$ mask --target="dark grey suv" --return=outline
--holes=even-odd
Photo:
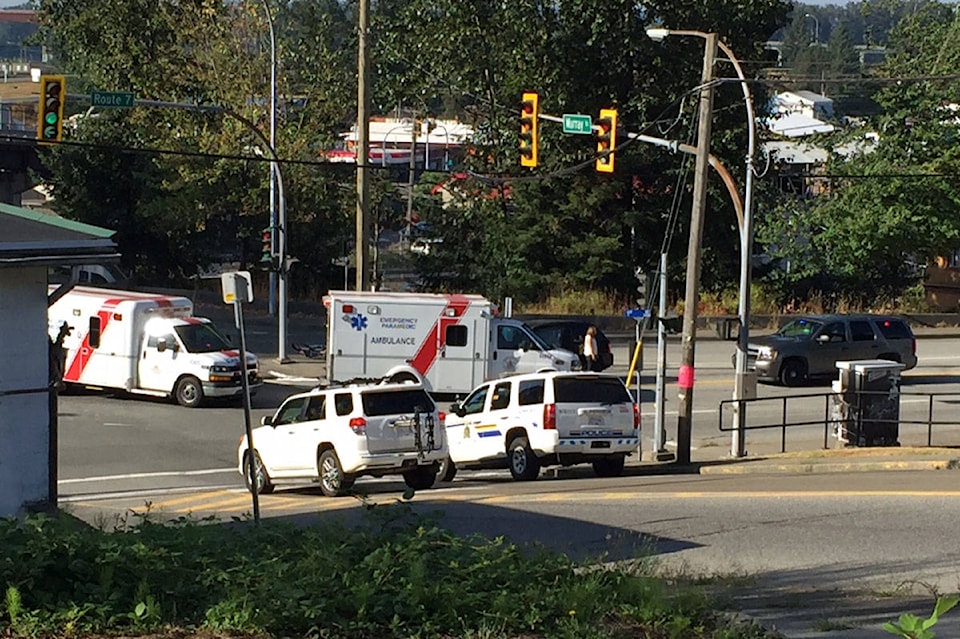
[[[884,359],[903,363],[906,369],[914,368],[917,363],[915,338],[907,322],[898,316],[863,314],[834,314],[830,315],[809,315],[796,318],[771,335],[751,337],[748,346],[748,369],[756,371],[759,380],[778,382],[786,386],[799,385],[810,378],[837,377],[836,362],[873,359]]]

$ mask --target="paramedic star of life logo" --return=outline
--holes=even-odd
[[[352,328],[358,331],[363,331],[367,327],[368,321],[366,317],[359,313],[345,316],[343,319],[349,321]]]

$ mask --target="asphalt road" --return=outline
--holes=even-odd
[[[419,493],[413,500],[414,510],[442,512],[443,524],[462,534],[504,535],[519,543],[537,541],[581,559],[622,560],[640,555],[654,557],[661,569],[711,576],[747,576],[748,592],[742,601],[751,614],[783,630],[795,623],[797,636],[837,637],[874,636],[823,633],[823,626],[841,627],[852,613],[848,603],[879,599],[881,620],[890,619],[903,598],[917,614],[930,607],[930,592],[953,592],[960,588],[955,533],[960,507],[955,471],[716,476],[645,461],[631,466],[627,478],[597,479],[586,469],[546,470],[535,483],[514,483],[506,472],[461,473],[453,483]],[[187,515],[243,518],[251,512],[251,501],[236,470],[236,445],[243,428],[243,411],[229,404],[189,410],[161,400],[87,393],[60,398],[60,507],[92,523],[105,526],[147,509],[160,519]],[[704,339],[698,346],[692,460],[703,461],[728,458],[730,435],[719,431],[716,405],[732,393],[731,343]],[[363,502],[393,503],[406,487],[396,480],[361,479],[356,485],[365,497],[328,499],[311,487],[290,488],[260,499],[263,516],[305,522],[338,517],[351,521],[364,517]],[[262,387],[254,399],[253,420],[272,411],[286,395],[315,383],[323,362],[301,358],[279,365],[270,349],[275,345],[269,317],[248,322],[248,342],[279,377]],[[919,340],[921,366],[905,375],[903,390],[956,392],[955,363],[960,355],[960,338],[928,338]],[[828,393],[827,385],[797,389],[760,385],[757,394],[775,404],[790,396],[800,415],[822,415],[820,404],[799,395]],[[641,389],[645,451],[652,441],[654,344],[646,344]],[[674,341],[668,350],[666,422],[668,446],[676,438],[675,378],[680,349]],[[822,449],[822,426],[791,428],[787,450]],[[780,449],[780,431],[764,430],[748,434],[750,456]],[[627,345],[619,342],[615,372],[625,372]],[[776,410],[757,410],[750,419],[770,419]],[[824,600],[824,591],[860,594]],[[960,624],[944,631],[938,636],[960,636]],[[944,396],[937,402],[952,410],[955,400]]]

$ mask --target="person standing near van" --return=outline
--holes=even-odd
[[[583,353],[585,361],[584,370],[591,371],[597,371],[598,348],[597,337],[597,330],[594,325],[590,325],[587,330],[583,342]]]

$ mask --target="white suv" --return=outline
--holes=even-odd
[[[251,478],[246,435],[241,438],[238,451],[239,471],[244,477],[248,489],[263,493],[271,492],[276,482],[286,480],[317,480],[324,495],[337,496],[348,490],[360,475],[382,476],[389,474],[402,474],[407,485],[417,490],[433,486],[441,462],[447,458],[443,416],[421,385],[406,384],[374,384],[324,387],[288,397],[273,416],[266,416],[253,432],[255,471]]]
[[[597,476],[617,476],[622,473],[626,456],[639,451],[639,411],[624,383],[613,375],[549,371],[518,375],[488,382],[478,387],[465,399],[453,407],[455,415],[447,415],[446,424],[449,457],[445,462],[439,478],[444,481],[452,480],[458,468],[508,468],[515,480],[531,480],[537,477],[541,466],[591,463]]]

